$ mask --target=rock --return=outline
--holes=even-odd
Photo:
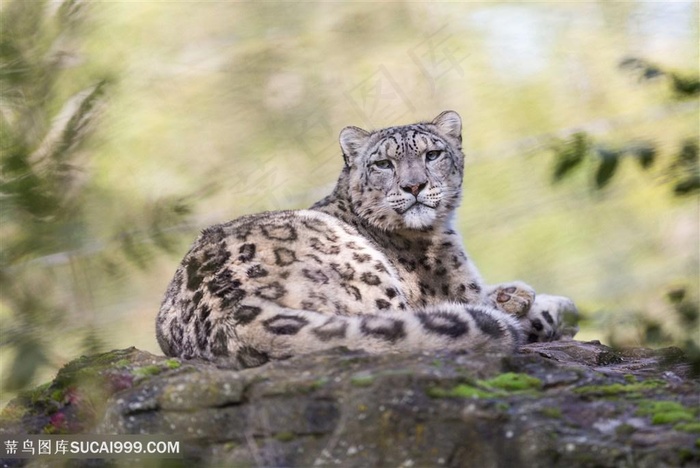
[[[0,433],[26,433],[164,434],[182,440],[187,462],[215,465],[300,466],[415,466],[544,467],[557,466],[636,467],[691,466],[700,464],[700,381],[689,375],[691,370],[677,350],[614,350],[597,342],[569,341],[525,345],[518,355],[479,355],[454,352],[375,356],[341,349],[309,355],[245,370],[225,369],[208,362],[172,360],[132,348],[79,359],[62,368],[53,382],[17,397],[0,415]]]

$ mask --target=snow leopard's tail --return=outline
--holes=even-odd
[[[452,303],[430,306],[420,310],[388,312],[377,314],[354,316],[328,315],[313,311],[285,308],[266,301],[259,303],[246,301],[230,316],[236,318],[206,325],[196,319],[183,324],[176,314],[163,314],[157,326],[159,343],[166,355],[190,358],[197,357],[212,360],[229,360],[241,367],[250,367],[263,364],[269,360],[284,359],[297,355],[337,347],[344,347],[375,353],[460,349],[482,351],[513,352],[522,341],[522,331],[516,319],[491,307]]]

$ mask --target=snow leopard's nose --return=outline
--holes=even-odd
[[[416,196],[425,188],[426,184],[427,183],[421,183],[419,184],[403,186],[402,185],[402,190],[408,193],[412,193],[415,197]]]

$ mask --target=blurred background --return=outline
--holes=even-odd
[[[265,210],[306,208],[332,190],[342,164],[336,136],[345,125],[375,128],[431,119],[447,108],[462,114],[467,162],[464,199],[457,224],[485,279],[491,283],[522,279],[540,291],[572,297],[582,312],[580,339],[598,339],[612,346],[678,346],[699,360],[698,301],[700,250],[698,131],[698,3],[694,1],[650,2],[450,3],[406,2],[343,3],[113,2],[9,0],[0,7],[1,158],[0,199],[0,367],[2,374],[2,404],[18,390],[48,380],[62,364],[82,354],[133,346],[159,354],[153,323],[166,285],[197,232],[210,224]]]

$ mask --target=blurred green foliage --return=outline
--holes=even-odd
[[[602,190],[612,181],[624,157],[636,160],[641,170],[650,172],[658,158],[665,160],[666,166],[657,169],[655,174],[649,176],[670,187],[670,196],[689,197],[700,194],[700,158],[697,135],[689,135],[678,142],[675,151],[665,157],[659,157],[659,150],[653,141],[631,141],[619,146],[612,146],[583,132],[577,132],[568,139],[557,141],[551,145],[556,158],[552,172],[553,182],[558,183],[587,164],[592,170],[593,187],[597,190]],[[664,320],[649,317],[643,312],[637,312],[640,343],[650,346],[677,344],[689,359],[694,375],[700,375],[700,300],[696,292],[685,286],[669,286],[666,296],[669,313]],[[620,68],[633,70],[639,77],[640,81],[656,80],[666,78],[669,89],[669,99],[696,101],[700,91],[700,77],[668,71],[643,59],[627,58],[620,63]],[[688,247],[688,256],[698,258],[697,245]],[[608,334],[607,341],[616,346],[615,327]]]
[[[197,229],[255,211],[305,208],[331,191],[342,164],[336,135],[347,124],[375,128],[432,118],[444,109],[456,109],[464,119],[465,195],[456,223],[485,279],[492,283],[522,279],[540,291],[571,296],[583,311],[581,339],[601,339],[613,345],[679,344],[700,334],[697,322],[684,322],[665,292],[683,288],[687,305],[697,303],[699,281],[697,187],[698,106],[696,69],[699,43],[696,2],[561,2],[554,4],[491,2],[258,3],[252,2],[52,2],[13,0],[0,9],[1,161],[0,369],[7,389],[49,377],[48,373],[80,352],[133,345],[159,353],[152,324],[164,289]]]
[[[615,146],[595,139],[584,132],[577,132],[568,139],[555,142],[552,146],[555,154],[555,166],[553,170],[553,180],[557,182],[563,179],[573,171],[581,167],[586,158],[593,160],[594,172],[594,187],[601,190],[611,182],[623,158],[628,157],[636,160],[643,170],[650,170],[655,163],[659,150],[654,142],[649,140],[628,142],[622,146]],[[700,193],[700,160],[696,135],[689,135],[680,142],[667,167],[662,169],[659,175],[663,175],[663,181],[671,184],[673,195],[684,196]],[[700,93],[700,77],[665,70],[640,58],[626,58],[619,64],[622,69],[632,69],[642,81],[666,78],[673,98],[680,100],[696,100]]]
[[[552,144],[555,159],[552,174],[553,182],[558,183],[586,165],[592,172],[594,190],[603,190],[613,180],[623,159],[634,159],[643,171],[650,172],[660,158],[666,164],[647,176],[668,188],[674,197],[690,197],[700,194],[700,159],[697,136],[691,133],[679,141],[675,150],[666,155],[661,154],[655,143],[649,140],[630,141],[617,146],[598,140],[584,132],[577,132],[568,139],[558,141]],[[700,300],[696,292],[686,286],[668,286],[665,301],[668,312],[663,319],[648,316],[641,310],[634,314],[640,342],[647,346],[660,346],[674,344],[680,347],[690,361],[693,374],[700,375]],[[668,71],[643,59],[627,58],[620,62],[620,68],[632,70],[643,81],[666,79],[670,99],[695,101],[700,93],[700,77]],[[616,336],[617,326],[610,330],[606,339],[612,345],[623,346],[625,342],[618,343]],[[698,259],[697,245],[688,247],[688,257]]]
[[[161,200],[156,204],[144,203],[141,207],[146,225],[136,226],[125,224],[100,240],[95,231],[100,222],[99,214],[109,203],[118,203],[118,194],[91,179],[90,168],[91,149],[85,145],[107,101],[114,79],[106,70],[94,76],[76,69],[76,54],[88,4],[75,0],[65,1],[52,11],[50,2],[16,0],[6,5],[0,17],[0,83],[2,87],[0,149],[0,215],[2,242],[0,257],[0,286],[3,309],[0,352],[14,356],[12,362],[2,375],[2,389],[12,391],[26,387],[41,367],[54,365],[63,345],[72,339],[78,339],[80,352],[90,353],[102,350],[104,343],[94,321],[95,306],[90,297],[103,277],[125,277],[119,260],[122,256],[143,269],[156,249],[171,250],[173,244],[164,230],[189,212],[187,206],[179,200]]]

